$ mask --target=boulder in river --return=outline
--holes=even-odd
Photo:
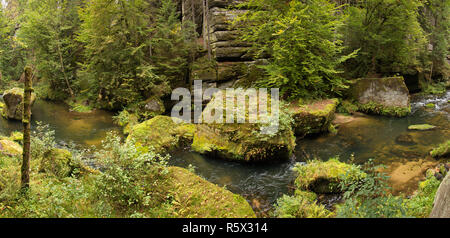
[[[159,154],[165,154],[184,145],[189,145],[192,141],[194,133],[196,129],[195,125],[183,123],[181,120],[177,124],[171,117],[163,116],[156,116],[156,117],[134,126],[130,131],[127,141],[134,141],[139,150],[147,151],[151,150]]]
[[[365,78],[356,80],[351,87],[351,96],[357,103],[360,111],[367,113],[371,113],[381,115],[403,117],[408,115],[411,111],[409,91],[406,85],[403,77],[392,77],[388,78]]]
[[[309,134],[315,134],[319,133],[328,132],[331,126],[332,126],[332,122],[335,118],[335,112],[337,107],[339,103],[339,99],[329,99],[325,100],[321,100],[312,102],[313,103],[304,104],[297,102],[293,103],[290,107],[290,111],[294,118],[294,125],[295,135],[299,137],[303,137]]]
[[[437,127],[432,125],[426,124],[420,124],[418,125],[410,125],[408,128],[408,130],[414,130],[423,131],[432,130],[436,128]]]
[[[230,160],[246,162],[281,160],[290,158],[295,148],[295,139],[291,124],[291,120],[286,108],[281,105],[279,125],[276,131],[272,131],[267,133],[262,129],[269,125],[261,121],[254,123],[249,123],[249,117],[255,115],[247,110],[241,117],[245,119],[245,123],[237,123],[237,119],[232,123],[216,122],[208,124],[199,124],[195,133],[192,148],[196,152],[214,157]],[[220,101],[215,98],[206,106],[202,116],[205,118],[206,112],[210,112],[222,109],[222,105],[216,105]],[[266,117],[259,115],[259,119],[266,118],[272,120],[269,112]],[[225,98],[226,101],[231,98]]]
[[[23,112],[23,106],[24,90],[19,88],[12,88],[12,89],[5,91],[4,94],[3,99],[5,103],[5,105],[3,109],[2,114],[5,118],[10,119],[18,120],[22,120]],[[32,106],[36,99],[36,94],[32,93],[31,104]]]
[[[447,175],[444,179],[440,185],[435,197],[434,206],[430,216],[432,218],[450,218],[450,174],[447,174]]]

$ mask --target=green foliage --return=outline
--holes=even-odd
[[[345,191],[343,196],[345,203],[337,206],[337,217],[354,218],[383,218],[406,217],[406,209],[403,205],[403,199],[400,197],[391,196],[388,192],[390,188],[387,183],[388,177],[383,173],[379,172],[379,169],[383,166],[374,166],[373,162],[371,160],[362,167],[367,175],[363,179],[356,181],[346,179],[344,175],[340,184],[340,190]]]
[[[444,82],[435,82],[437,83],[428,84],[424,85],[424,87],[422,91],[422,94],[428,95],[431,94],[443,94],[447,91],[446,88],[446,83]]]
[[[350,101],[346,100],[345,100],[341,102],[337,109],[337,112],[342,113],[348,114],[352,114],[358,111],[358,106]]]
[[[404,117],[410,114],[411,112],[411,107],[394,107],[396,106],[391,107],[387,107],[381,104],[371,101],[371,102],[364,104],[357,103],[358,107],[358,110],[367,113],[373,113],[378,115],[391,116],[400,117]]]
[[[269,64],[261,67],[267,71],[269,77],[256,82],[257,86],[268,88],[280,88],[283,94],[294,98],[303,97],[321,97],[334,94],[347,87],[346,82],[340,75],[341,71],[338,69],[341,63],[355,56],[356,52],[341,56],[344,49],[339,30],[343,25],[345,16],[335,4],[327,0],[291,1],[287,4],[281,0],[274,1],[264,0],[252,0],[242,5],[256,9],[237,19],[236,23],[245,24],[240,30],[242,34],[241,39],[252,43],[257,56],[270,55]]]
[[[419,20],[423,29],[428,35],[428,42],[433,46],[431,52],[426,55],[423,63],[429,70],[430,76],[441,79],[448,79],[450,72],[450,68],[447,61],[449,38],[450,40],[450,18],[449,20],[450,12],[450,0],[423,0],[423,6],[419,12],[420,16]]]
[[[103,149],[96,153],[96,157],[99,161],[103,173],[100,174],[95,184],[99,198],[106,202],[111,206],[121,211],[139,211],[148,210],[163,203],[166,197],[166,192],[165,190],[166,182],[165,178],[168,173],[167,164],[167,157],[162,157],[152,152],[142,153],[137,150],[133,142],[122,144],[119,137],[109,134]]]
[[[16,34],[16,24],[18,23],[18,19],[11,16],[7,13],[3,7],[0,10],[0,83],[2,88],[8,84],[9,84],[11,80],[18,80],[22,73],[23,69],[25,65],[24,58],[25,53],[23,47],[17,39]]]
[[[296,195],[298,196],[289,196],[285,195],[278,199],[275,208],[275,216],[279,218],[329,218],[333,215],[330,211],[326,210],[324,206],[318,204],[314,201],[311,201],[308,197],[302,196]]]
[[[350,50],[360,49],[358,56],[353,60],[348,61],[347,68],[352,77],[365,77],[368,73],[388,75],[394,72],[405,72],[411,66],[419,65],[417,58],[420,52],[424,50],[425,40],[423,32],[418,21],[418,9],[421,5],[421,1],[417,0],[395,1],[397,0],[368,0],[366,1],[359,1],[346,9],[349,15],[346,26],[346,34],[347,38],[346,43]]]
[[[448,156],[450,155],[450,140],[447,140],[445,143],[441,144],[436,148],[433,149],[430,153],[431,156],[435,158],[443,157]]]
[[[419,190],[409,199],[405,200],[405,204],[407,211],[408,216],[420,218],[428,218],[431,213],[433,207],[435,196],[441,182],[433,176],[431,176],[424,181],[419,183]]]
[[[55,100],[61,100],[70,95],[70,89],[77,78],[78,63],[81,58],[81,45],[74,40],[80,26],[80,21],[78,17],[77,10],[81,4],[81,0],[68,1],[48,0],[28,0],[26,6],[24,13],[21,19],[21,26],[18,35],[19,41],[33,54],[26,60],[35,67],[35,72],[51,92],[39,96]]]
[[[317,160],[311,161],[304,165],[299,164],[293,169],[299,174],[295,182],[297,188],[301,190],[307,190],[319,193],[338,193],[344,191],[339,185],[345,181],[350,184],[358,184],[361,180],[365,178],[366,174],[362,172],[359,166],[347,164],[339,161],[339,158],[332,158],[325,162]]]
[[[94,0],[86,2],[85,6],[80,11],[80,17],[83,21],[79,35],[77,39],[85,45],[84,53],[85,59],[80,75],[80,81],[87,82],[89,95],[94,101],[98,101],[100,106],[109,109],[121,109],[127,106],[144,100],[152,95],[160,97],[169,93],[172,85],[184,78],[187,67],[188,46],[185,45],[187,28],[182,28],[176,12],[176,8],[173,1],[155,1],[157,8],[152,7],[149,1],[139,0],[125,1]]]

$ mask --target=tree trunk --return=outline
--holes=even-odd
[[[24,134],[23,139],[23,158],[21,172],[21,185],[22,189],[28,189],[30,181],[30,168],[31,136],[30,132],[31,116],[31,99],[33,90],[32,85],[32,71],[31,67],[25,67],[25,80],[24,99],[23,106],[24,104],[23,113],[23,118],[22,120],[24,129],[23,134]]]
[[[61,66],[61,70],[62,72],[67,86],[72,98],[74,97],[74,94],[67,77],[66,75],[64,63],[61,50],[60,43],[59,41],[57,45],[58,46],[58,50],[60,61]]]

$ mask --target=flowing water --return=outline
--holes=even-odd
[[[339,156],[342,162],[354,157],[354,163],[363,163],[370,159],[379,164],[392,165],[396,164],[403,165],[413,161],[418,161],[419,166],[428,165],[435,163],[427,155],[432,148],[450,138],[450,91],[444,95],[421,97],[413,96],[412,103],[412,114],[405,118],[390,118],[378,116],[362,116],[349,118],[347,122],[342,124],[337,135],[325,135],[298,140],[295,155],[289,161],[264,164],[243,164],[210,158],[191,152],[187,149],[173,154],[170,164],[183,167],[194,166],[197,174],[220,186],[225,186],[231,191],[242,195],[247,198],[256,210],[264,212],[283,194],[290,193],[296,174],[291,170],[297,162],[305,162],[314,158],[325,160],[329,158]],[[33,107],[33,127],[38,120],[48,124],[55,130],[57,140],[61,143],[73,142],[81,146],[100,145],[107,132],[112,130],[121,131],[118,127],[113,124],[111,113],[99,110],[93,113],[85,114],[70,112],[67,106],[60,104],[38,100]],[[13,122],[0,118],[0,133],[6,135],[13,131],[22,130],[21,122]],[[437,126],[436,130],[419,132],[407,130],[410,124],[431,124]],[[437,106],[430,110],[424,106],[429,103],[433,103]],[[405,180],[412,186],[417,185],[416,181]],[[404,178],[400,175],[399,180],[405,183]]]

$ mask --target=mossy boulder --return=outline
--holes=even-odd
[[[256,216],[248,202],[240,195],[234,194],[227,190],[209,182],[185,169],[177,167],[170,167],[169,169],[171,177],[171,192],[175,200],[174,204],[176,212],[176,217],[191,218],[255,218]]]
[[[1,139],[0,142],[0,153],[4,154],[2,155],[13,156],[20,156],[23,152],[23,150],[21,146],[17,143],[11,140],[7,139]]]
[[[434,204],[432,211],[430,215],[431,218],[450,218],[450,174],[447,174],[447,175],[442,182],[439,187],[435,197]]]
[[[436,128],[437,127],[432,125],[426,124],[420,124],[418,125],[411,125],[407,128],[410,130],[417,130],[421,131],[432,130]]]
[[[199,153],[223,159],[246,162],[264,161],[288,159],[292,154],[295,147],[295,139],[291,124],[290,117],[282,105],[280,112],[280,121],[278,129],[269,132],[264,129],[269,125],[262,122],[264,116],[260,116],[261,121],[253,123],[249,123],[249,118],[253,112],[246,110],[245,115],[240,115],[240,113],[236,113],[237,117],[241,117],[245,123],[237,123],[237,118],[235,118],[234,123],[225,123],[226,117],[222,123],[216,122],[208,124],[198,124],[191,149]],[[214,98],[206,107],[202,115],[205,119],[205,112],[211,111],[222,110],[225,118],[225,105],[221,105],[220,101]],[[222,102],[232,101],[236,100],[234,98],[228,98]],[[269,112],[266,116],[271,117]]]
[[[3,109],[2,114],[5,118],[10,119],[18,120],[22,120],[23,112],[23,106],[24,90],[19,88],[12,88],[12,89],[5,91],[4,94],[3,99],[5,103],[5,105]],[[36,99],[36,94],[32,93],[31,104],[32,106]]]
[[[295,167],[295,171],[299,174],[295,182],[297,189],[302,190],[311,191],[320,194],[340,193],[339,185],[344,179],[348,182],[352,181],[356,182],[364,178],[367,175],[357,167],[357,166],[341,162],[337,159],[333,158],[325,162],[316,160],[312,161],[305,165],[300,164]]]
[[[333,215],[333,213],[329,211],[322,205],[317,203],[317,195],[311,192],[296,190],[295,195],[291,196],[284,195],[284,196],[277,200],[277,204],[275,206],[275,216],[279,218],[331,218]]]
[[[411,111],[409,91],[406,85],[403,77],[391,77],[389,78],[366,78],[355,80],[350,88],[350,96],[356,101],[360,111],[367,113],[389,116],[403,117],[408,115]]]
[[[70,176],[73,170],[72,161],[72,155],[70,151],[63,149],[54,148],[44,153],[43,157],[40,164],[39,172],[44,173],[51,174],[59,178],[62,178]]]
[[[294,127],[295,135],[299,137],[303,137],[310,134],[314,134],[327,132],[330,130],[331,124],[335,117],[335,112],[337,107],[339,103],[339,99],[329,99],[325,100],[315,101],[311,103],[305,103],[295,102],[291,104],[290,109],[294,119]]]
[[[447,141],[431,151],[430,154],[433,158],[448,157],[450,157],[450,140]]]
[[[126,141],[133,141],[140,150],[147,151],[151,150],[160,154],[165,154],[184,145],[189,145],[192,141],[196,127],[192,124],[187,124],[178,119],[174,121],[171,117],[163,116],[156,116],[156,117],[136,125],[132,128]]]
[[[23,134],[22,132],[14,131],[16,132],[12,132],[10,135],[9,139],[13,141],[21,143],[23,140]]]

